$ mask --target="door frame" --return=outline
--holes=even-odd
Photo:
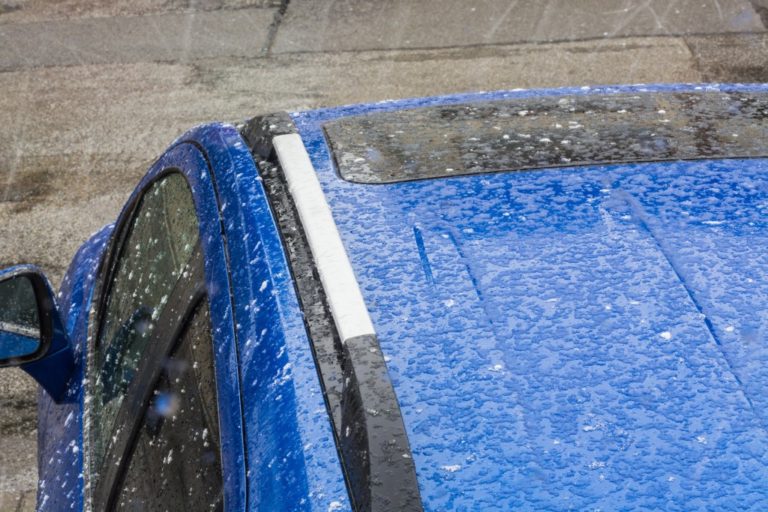
[[[121,212],[104,255],[94,291],[94,299],[91,306],[88,340],[87,371],[88,381],[86,397],[92,396],[90,380],[94,370],[94,348],[109,287],[126,233],[144,193],[157,181],[172,173],[180,173],[185,177],[192,193],[199,226],[199,249],[202,261],[205,290],[209,302],[213,340],[215,349],[214,360],[220,429],[220,441],[224,502],[226,510],[244,510],[246,506],[246,461],[237,343],[232,312],[232,298],[227,257],[220,210],[211,166],[206,156],[197,145],[181,141],[174,145],[155,162],[136,188]],[[92,480],[90,400],[85,399],[83,431],[85,509],[93,507],[93,500],[104,484]],[[114,487],[119,480],[112,477],[109,486],[109,494],[115,493]],[[129,452],[132,446],[129,441],[125,446]],[[121,409],[130,401],[128,395]],[[122,455],[122,465],[128,458]]]

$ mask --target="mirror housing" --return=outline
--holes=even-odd
[[[29,265],[22,265],[9,268],[0,272],[0,345],[0,367],[19,366],[34,378],[57,403],[61,403],[66,395],[67,385],[74,368],[74,358],[73,351],[59,314],[54,293],[45,275],[36,267]],[[34,338],[35,331],[34,326],[36,321],[38,337]]]

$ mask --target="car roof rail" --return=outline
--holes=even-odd
[[[240,130],[250,148],[267,192],[272,212],[280,229],[324,394],[353,507],[358,511],[423,511],[413,458],[399,405],[374,328],[337,228],[304,144],[289,114],[279,113],[252,118]]]

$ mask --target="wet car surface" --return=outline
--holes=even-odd
[[[182,135],[152,167],[117,220],[86,243],[74,259],[57,300],[74,356],[70,374],[59,382],[45,381],[40,408],[40,510],[94,508],[144,509],[174,505],[229,510],[453,510],[630,508],[759,510],[768,504],[762,326],[764,297],[767,120],[765,86],[694,86],[681,85],[506,92],[390,102],[256,118],[238,128],[216,123]],[[598,115],[594,126],[573,120],[605,98],[619,115],[632,115],[625,98],[649,106],[645,125]],[[351,122],[351,139],[365,135],[357,121],[383,144],[344,144],[332,127]],[[377,131],[376,117],[401,113],[407,121],[424,113],[425,127],[409,122]],[[719,106],[699,110],[700,123],[691,129],[690,98],[709,98]],[[468,105],[486,113],[478,129],[474,112],[461,131],[451,124]],[[513,165],[509,140],[520,141],[522,159],[538,165]],[[606,146],[636,136],[637,145],[606,151]],[[386,180],[365,180],[382,161]],[[41,359],[25,364],[39,378]],[[550,105],[575,106],[555,116]]]

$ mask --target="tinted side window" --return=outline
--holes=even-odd
[[[141,200],[120,250],[103,312],[94,358],[95,381],[93,403],[93,454],[96,467],[100,467],[110,439],[113,435],[115,418],[157,321],[197,242],[198,228],[192,194],[186,180],[181,174],[175,173],[162,178],[149,188]]]
[[[117,510],[141,511],[150,510],[222,510],[223,503],[217,403],[213,363],[213,350],[208,305],[205,299],[196,310],[177,346],[166,363],[143,421],[116,505]]]

